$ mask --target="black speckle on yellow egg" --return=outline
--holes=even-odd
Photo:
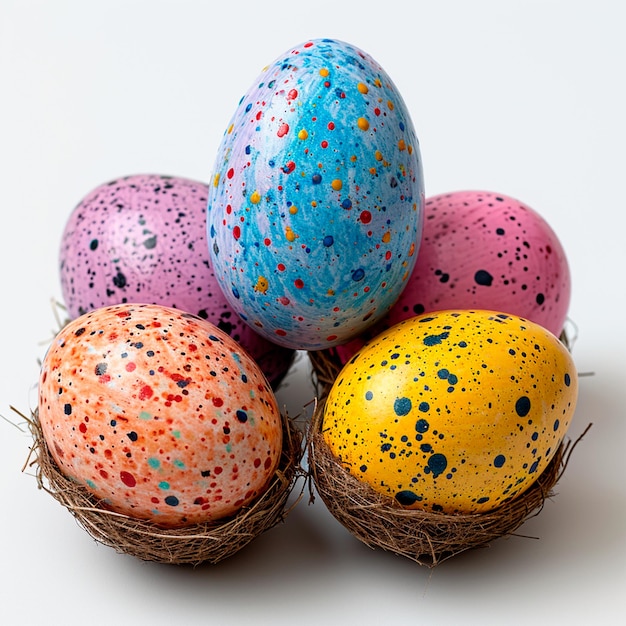
[[[397,500],[402,506],[451,513],[485,512],[524,492],[548,465],[568,429],[577,401],[577,374],[571,355],[560,341],[545,328],[520,317],[488,311],[451,310],[409,318],[381,334],[360,350],[340,372],[325,403],[323,434],[333,453],[355,477]]]

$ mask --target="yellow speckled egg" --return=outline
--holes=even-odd
[[[406,319],[369,341],[342,369],[328,394],[323,415],[323,439],[350,474],[406,507],[453,514],[487,512],[526,491],[548,465],[569,427],[577,401],[578,379],[572,357],[563,344],[542,326],[517,316],[482,310],[448,310]]]
[[[122,304],[95,309],[71,321],[60,331],[44,357],[40,374],[38,412],[44,438],[61,472],[85,487],[105,508],[165,527],[176,527],[228,518],[265,491],[277,467],[282,449],[282,420],[275,396],[256,362],[226,333],[200,317],[160,305]]]

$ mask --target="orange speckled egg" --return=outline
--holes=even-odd
[[[282,447],[282,420],[275,396],[256,362],[231,337],[208,321],[182,311],[158,305],[132,305],[124,304],[96,309],[71,321],[61,330],[46,353],[40,373],[38,412],[43,434],[52,455],[62,472],[86,487],[107,508],[140,519],[148,520],[166,528],[226,518],[264,492],[278,465]]]
[[[323,415],[323,437],[335,456],[352,475],[408,508],[449,513],[475,513],[489,511],[527,490],[553,458],[571,422],[577,400],[578,380],[572,357],[562,343],[544,327],[513,315],[481,310],[449,310],[415,317],[402,321],[370,341],[344,366],[329,392]]]

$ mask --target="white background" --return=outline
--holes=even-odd
[[[626,4],[604,0],[472,1],[238,1],[220,2],[145,0],[70,1],[0,0],[0,416],[0,560],[0,623],[5,624],[231,624],[379,624],[383,623],[480,624],[623,623],[626,582],[626,370],[625,207],[626,86]],[[497,540],[489,549],[465,553],[431,571],[400,557],[365,547],[334,521],[319,499],[309,506],[306,496],[285,521],[221,564],[196,569],[145,563],[94,542],[48,494],[38,490],[31,470],[22,471],[31,440],[13,406],[26,413],[32,408],[39,360],[57,325],[51,301],[61,299],[57,264],[60,235],[71,210],[91,188],[118,176],[140,173],[172,174],[208,181],[219,141],[239,99],[263,67],[294,45],[313,37],[336,37],[364,49],[384,67],[404,96],[420,138],[427,195],[468,188],[498,191],[518,198],[541,212],[559,236],[569,257],[573,281],[570,317],[579,331],[572,352],[581,374],[580,399],[569,435],[575,439],[591,421],[592,428],[575,451],[554,499],[519,531],[528,536]],[[301,412],[314,395],[305,360],[300,360],[278,395],[292,416]]]

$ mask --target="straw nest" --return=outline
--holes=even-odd
[[[512,535],[524,522],[540,513],[546,500],[554,496],[554,488],[566,469],[571,453],[590,427],[574,442],[563,440],[549,465],[528,490],[490,512],[452,515],[404,508],[393,499],[380,494],[351,475],[333,454],[323,438],[323,416],[326,397],[341,368],[341,364],[332,351],[309,352],[315,382],[319,390],[319,399],[313,412],[307,437],[307,445],[311,498],[314,499],[313,486],[331,514],[353,535],[372,549],[379,548],[410,559],[421,565],[433,567],[458,554],[473,548],[486,547],[499,538]]]
[[[202,523],[174,529],[162,528],[152,522],[137,519],[108,510],[83,487],[63,474],[51,455],[41,429],[37,410],[27,420],[34,441],[24,468],[34,466],[38,487],[50,494],[72,514],[78,523],[98,542],[114,549],[118,552],[131,555],[145,561],[196,566],[202,563],[215,564],[233,555],[261,534],[284,520],[300,499],[304,490],[304,480],[298,494],[295,488],[300,479],[306,476],[300,465],[303,453],[303,436],[292,419],[283,415],[283,449],[278,467],[266,492],[232,517],[210,523]]]

